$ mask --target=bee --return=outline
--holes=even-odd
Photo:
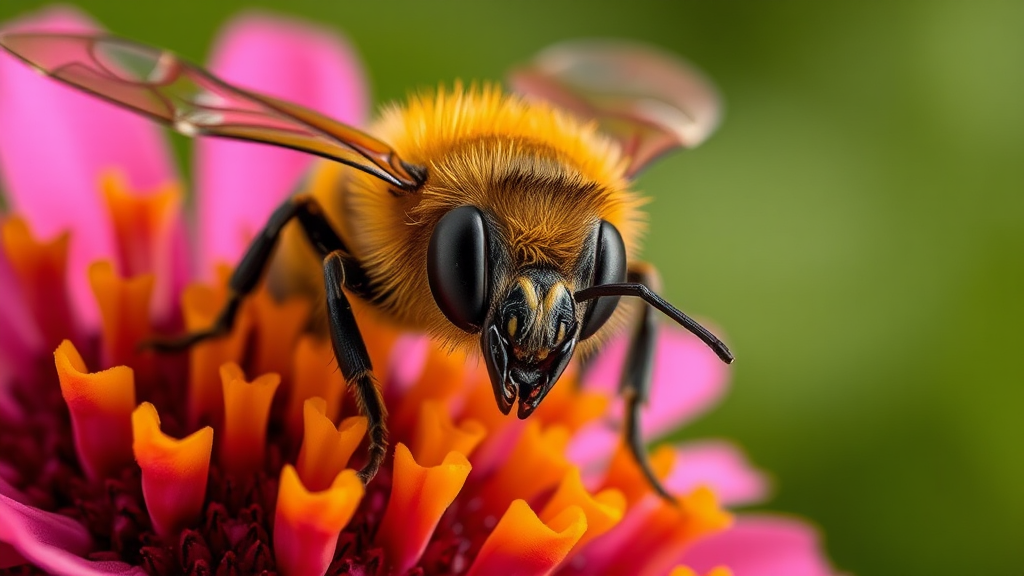
[[[492,84],[420,94],[387,110],[373,128],[374,136],[287,101],[234,86],[169,52],[112,36],[9,32],[0,36],[2,47],[45,75],[160,122],[185,135],[228,138],[300,150],[344,165],[334,206],[326,207],[311,194],[292,195],[277,208],[242,257],[229,281],[230,298],[210,328],[153,344],[163,350],[179,349],[230,332],[240,305],[262,279],[285,225],[296,220],[321,261],[328,327],[338,365],[368,421],[368,460],[359,473],[365,483],[373,478],[387,454],[386,409],[348,297],[360,298],[399,326],[426,332],[456,348],[478,349],[486,366],[498,410],[507,415],[516,404],[519,419],[529,418],[553,387],[575,354],[590,355],[615,331],[630,323],[631,339],[620,387],[626,403],[624,438],[646,478],[660,495],[671,498],[652,472],[640,436],[639,415],[650,386],[656,330],[655,308],[696,335],[727,363],[734,358],[722,341],[656,294],[658,272],[636,258],[644,215],[630,182],[645,165],[669,150],[696,146],[712,132],[718,120],[718,99],[712,85],[681,59],[643,45],[609,42],[572,42],[551,47],[511,74],[512,94]],[[644,307],[619,306],[622,296],[640,297]]]

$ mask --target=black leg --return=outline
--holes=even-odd
[[[207,329],[170,340],[149,342],[148,346],[160,350],[180,350],[206,339],[226,334],[231,330],[242,302],[255,288],[263,275],[284,226],[293,219],[298,219],[310,243],[323,258],[323,266],[330,331],[336,358],[348,385],[353,387],[359,410],[368,420],[369,453],[367,462],[358,475],[366,483],[375,476],[385,456],[387,447],[386,410],[381,393],[372,372],[372,365],[343,287],[372,302],[376,297],[364,271],[349,253],[343,242],[331,226],[318,202],[310,196],[300,195],[289,199],[276,209],[259,235],[251,244],[229,280],[230,296],[214,324]]]
[[[656,493],[666,500],[675,502],[675,498],[663,486],[651,468],[640,430],[640,411],[648,399],[652,378],[654,355],[656,345],[657,327],[653,309],[647,305],[642,305],[631,338],[620,382],[620,392],[626,402],[624,429],[624,435],[629,449],[642,472]],[[657,272],[650,263],[638,262],[630,265],[628,273],[628,281],[638,283],[655,290],[660,282]]]
[[[323,265],[327,305],[331,338],[338,364],[346,381],[353,389],[360,413],[366,417],[368,422],[368,460],[358,474],[365,484],[374,477],[385,457],[387,445],[386,408],[380,390],[373,375],[371,362],[349,302],[342,288],[346,286],[345,257],[341,251],[335,251],[325,257]]]
[[[225,335],[231,331],[242,302],[257,286],[265,271],[276,244],[285,225],[293,219],[298,219],[309,241],[322,257],[337,251],[345,252],[345,272],[350,284],[346,287],[362,297],[373,300],[374,296],[365,273],[353,259],[347,256],[348,250],[325,216],[318,202],[309,195],[298,195],[288,199],[273,212],[264,228],[252,242],[229,280],[229,297],[214,323],[208,328],[167,339],[155,339],[145,343],[144,347],[166,352],[180,351],[207,339]]]

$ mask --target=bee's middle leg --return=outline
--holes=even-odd
[[[346,255],[340,250],[329,254],[324,258],[323,267],[330,334],[335,355],[340,369],[348,385],[352,387],[361,414],[367,418],[367,434],[369,442],[368,460],[358,474],[365,484],[375,476],[385,457],[387,446],[386,409],[380,389],[372,372],[371,361],[348,299],[343,290],[347,286],[345,269]]]
[[[179,351],[205,340],[228,334],[233,327],[242,302],[256,288],[266,269],[284,227],[292,220],[297,218],[310,242],[322,257],[339,250],[348,252],[343,242],[331,226],[317,200],[308,195],[297,195],[287,199],[272,213],[263,229],[250,244],[228,282],[229,294],[226,302],[214,322],[208,328],[165,339],[155,339],[145,343],[144,347],[166,352]],[[354,262],[349,258],[346,264],[350,276],[366,277]]]
[[[651,386],[657,335],[657,323],[655,317],[655,311],[651,306],[644,304],[641,308],[632,332],[620,382],[620,392],[626,403],[625,409],[624,436],[627,446],[646,479],[657,494],[673,503],[675,499],[662,484],[651,467],[641,433],[640,420],[641,409],[647,402]],[[661,280],[654,266],[645,262],[637,262],[630,265],[627,276],[629,282],[637,282],[656,291]]]

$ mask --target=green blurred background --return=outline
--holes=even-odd
[[[718,134],[700,149],[671,156],[641,176],[639,187],[654,198],[648,257],[661,267],[671,301],[721,327],[738,356],[732,392],[722,406],[682,432],[681,437],[723,436],[736,439],[777,482],[770,508],[804,515],[821,525],[836,566],[859,575],[1024,575],[1024,296],[1024,2],[1009,2],[593,2],[240,2],[231,0],[146,3],[96,0],[78,2],[111,30],[203,60],[219,25],[244,6],[263,6],[332,25],[347,34],[364,58],[377,102],[403,97],[409,90],[462,79],[501,79],[505,70],[551,42],[583,35],[641,38],[685,55],[715,78],[726,100],[726,119]],[[0,20],[44,3],[2,0]]]

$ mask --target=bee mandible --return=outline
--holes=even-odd
[[[0,35],[1,46],[43,74],[163,123],[186,136],[215,136],[301,150],[345,165],[335,206],[327,208],[310,194],[293,195],[276,208],[229,278],[230,297],[212,327],[153,345],[162,349],[180,349],[230,331],[242,302],[261,281],[285,224],[297,220],[322,263],[329,331],[338,365],[368,421],[368,458],[359,475],[366,483],[375,476],[387,452],[386,409],[348,297],[360,298],[401,326],[426,332],[454,347],[480,348],[499,410],[507,415],[516,404],[519,419],[529,418],[552,388],[575,353],[591,354],[617,329],[633,324],[620,390],[627,404],[623,434],[647,481],[664,497],[671,498],[651,471],[640,435],[639,416],[650,386],[655,339],[655,308],[696,335],[727,363],[734,358],[722,341],[656,294],[657,274],[651,265],[635,260],[643,216],[630,182],[643,167],[668,150],[697,146],[715,129],[719,112],[717,94],[701,74],[674,56],[637,44],[586,41],[555,45],[511,74],[512,95],[493,85],[420,94],[386,110],[373,131],[379,138],[292,103],[234,86],[164,50],[107,35],[10,33]],[[638,297],[648,304],[631,310],[617,304],[622,296]]]

